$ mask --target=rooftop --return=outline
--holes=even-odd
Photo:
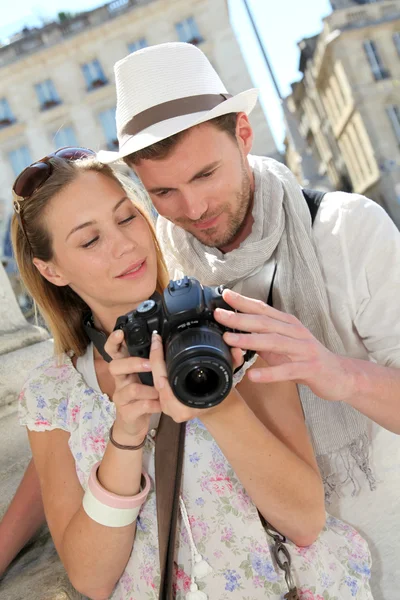
[[[74,16],[69,16],[68,13],[59,13],[59,20],[47,24],[40,28],[29,28],[25,27],[22,31],[14,35],[8,44],[0,46],[0,67],[8,65],[44,48],[52,46],[72,37],[86,30],[103,24],[123,14],[127,13],[136,8],[149,4],[155,0],[114,0],[93,10],[80,13]]]

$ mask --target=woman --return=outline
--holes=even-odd
[[[22,278],[47,321],[55,340],[56,356],[33,370],[21,393],[20,420],[26,425],[41,487],[45,512],[54,543],[75,588],[92,599],[157,599],[160,579],[154,482],[154,432],[161,411],[178,422],[187,421],[174,574],[175,598],[192,600],[225,598],[280,599],[287,591],[285,578],[271,556],[271,538],[265,533],[258,512],[290,541],[287,545],[292,558],[292,572],[300,598],[369,599],[369,553],[365,541],[350,527],[332,518],[325,523],[323,487],[307,433],[296,388],[290,384],[266,386],[243,380],[220,405],[207,409],[189,409],[174,397],[168,384],[160,337],[154,333],[150,360],[127,356],[121,331],[112,333],[116,320],[167,284],[167,274],[151,224],[136,202],[140,191],[130,192],[111,169],[88,157],[90,151],[65,149],[25,170],[14,185],[16,214],[12,226],[14,250]],[[109,365],[89,342],[81,321],[85,311],[91,311],[95,328],[110,334],[104,349],[113,359]],[[141,385],[137,373],[153,371],[154,387]],[[230,292],[223,293],[229,304]]]

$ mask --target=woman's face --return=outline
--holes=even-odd
[[[157,258],[151,232],[146,221],[135,208],[119,184],[101,173],[90,171],[79,175],[75,181],[67,186],[51,200],[45,214],[45,223],[53,242],[54,258],[49,264],[34,258],[35,264],[43,275],[54,284],[60,286],[69,285],[89,306],[104,328],[112,329],[117,317],[133,309],[155,291],[157,276]]]

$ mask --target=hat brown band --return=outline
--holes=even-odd
[[[123,129],[120,139],[120,148],[132,136],[155,124],[165,120],[179,116],[210,110],[233,96],[227,93],[219,94],[207,94],[185,97],[169,101],[156,105],[137,114],[127,123]]]

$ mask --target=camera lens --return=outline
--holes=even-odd
[[[174,332],[165,343],[165,351],[168,379],[175,396],[185,405],[197,408],[207,408],[217,405],[229,394],[232,384],[232,362],[230,350],[223,340],[221,331],[217,327],[211,326],[206,324]]]
[[[218,376],[216,372],[206,367],[196,367],[186,375],[185,386],[188,392],[193,396],[204,396],[208,394],[218,387]]]

